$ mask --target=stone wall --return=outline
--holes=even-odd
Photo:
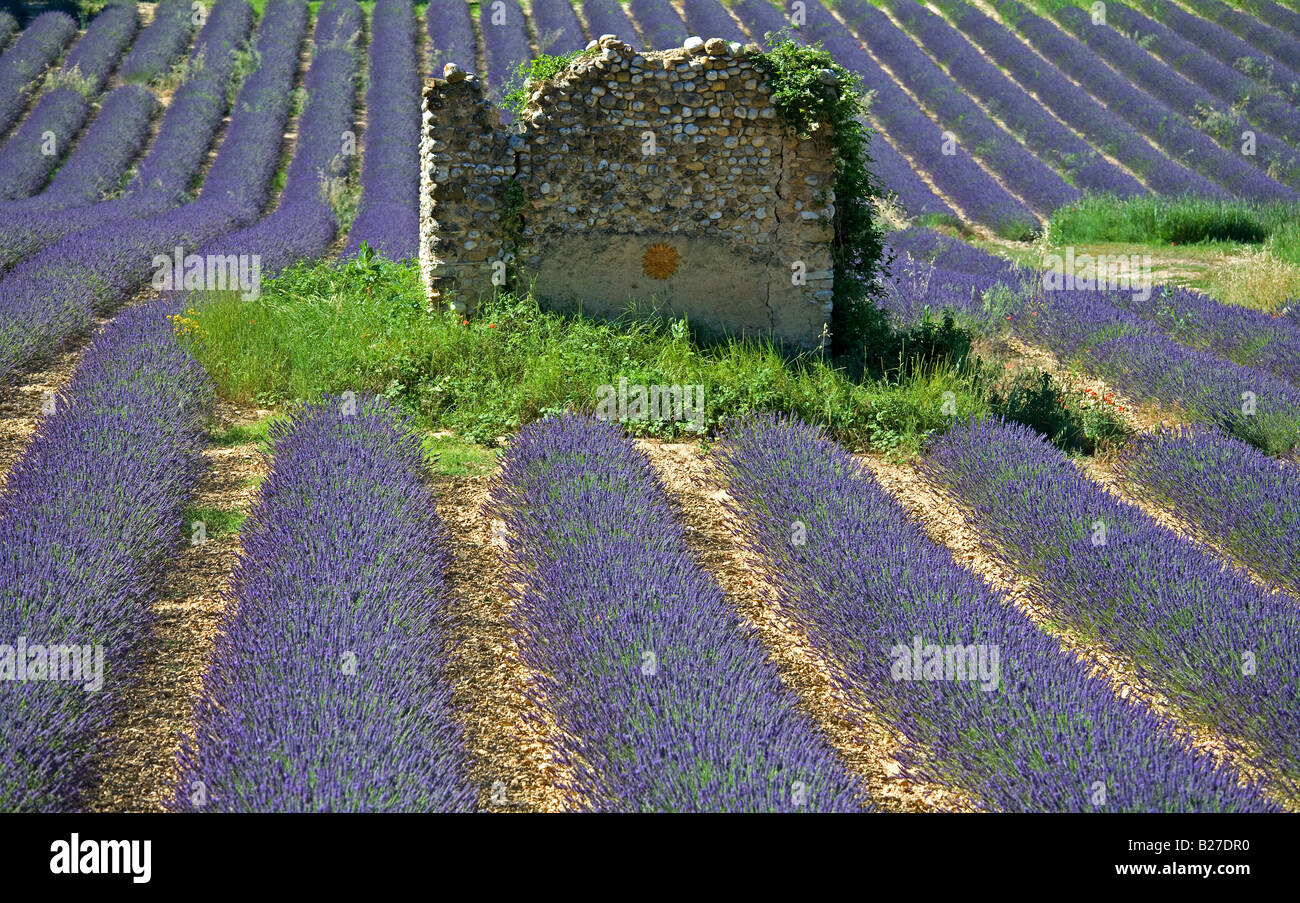
[[[749,56],[757,48],[693,38],[681,49],[641,54],[612,36],[604,36],[592,52],[534,91],[523,113],[508,130],[502,127],[478,80],[451,66],[424,89],[420,265],[431,300],[469,309],[495,290],[530,287],[550,306],[601,315],[619,314],[631,305],[688,317],[693,325],[718,333],[765,335],[807,348],[822,344],[832,299],[833,163],[825,128],[811,141],[789,135],[771,103],[769,86]]]

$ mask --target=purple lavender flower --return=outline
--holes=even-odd
[[[330,397],[273,425],[274,460],[244,529],[230,592],[234,615],[220,633],[197,712],[197,741],[184,743],[174,807],[188,811],[472,811],[478,793],[468,780],[469,757],[461,725],[453,713],[446,655],[448,538],[424,479],[421,441],[383,400]]]
[[[1086,477],[1044,438],[1023,426],[987,421],[948,433],[924,462],[923,470],[961,501],[964,514],[977,530],[1029,575],[1055,618],[1096,639],[1132,663],[1143,682],[1165,694],[1183,716],[1245,742],[1244,754],[1293,785],[1300,774],[1300,608],[1292,598],[1268,593],[1252,584],[1241,571],[1207,555]]]
[[[961,568],[946,549],[934,544],[859,462],[812,427],[770,413],[733,426],[724,434],[719,463],[748,547],[770,576],[783,614],[843,669],[849,685],[908,740],[902,762],[912,775],[969,796],[978,808],[1007,811],[1258,811],[1274,809],[1252,789],[1239,786],[1240,775],[1185,747],[1148,707],[1116,697],[1113,690],[968,569]],[[952,670],[941,660],[937,672],[922,664],[924,650],[932,648],[951,658]]]
[[[577,785],[567,789],[593,809],[622,811],[839,811],[859,809],[855,781],[782,680],[756,636],[741,623],[717,585],[701,571],[688,549],[682,527],[647,458],[613,424],[568,414],[525,426],[506,451],[497,505],[507,524],[511,551],[519,566],[511,575],[522,656],[539,673],[539,688],[574,747],[567,750]]]

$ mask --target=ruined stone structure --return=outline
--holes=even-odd
[[[811,141],[790,135],[770,101],[771,90],[750,56],[757,48],[693,37],[682,49],[642,54],[608,34],[566,70],[535,89],[521,118],[504,128],[477,79],[450,66],[424,89],[420,267],[430,301],[471,309],[479,300],[502,288],[533,289],[551,307],[600,315],[618,315],[632,304],[691,319],[693,325],[718,333],[763,335],[806,348],[822,344],[832,305],[833,163],[825,128]]]

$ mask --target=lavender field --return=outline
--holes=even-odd
[[[1276,813],[1300,811],[1300,10],[1298,0],[438,0],[112,0],[0,17],[0,812],[782,812]],[[535,58],[596,59],[610,34],[639,52],[680,49],[764,60],[817,59],[803,88],[834,102],[859,89],[871,196],[833,199],[840,210],[868,210],[879,262],[865,290],[869,342],[796,351],[760,335],[705,337],[686,318],[604,319],[545,310],[524,287],[475,310],[429,303],[421,278],[424,85],[468,73],[489,99],[476,114],[521,133],[537,98],[521,74]],[[667,140],[696,89],[645,113]],[[610,166],[597,151],[571,168]]]

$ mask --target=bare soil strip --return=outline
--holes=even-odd
[[[208,535],[205,542],[192,545],[190,525],[184,525],[186,541],[151,605],[157,620],[138,684],[130,690],[127,706],[110,732],[111,750],[104,762],[100,782],[90,793],[88,807],[93,811],[164,811],[173,793],[177,776],[176,759],[182,734],[191,734],[193,706],[202,689],[203,676],[208,668],[220,619],[227,609],[229,579],[240,548],[239,534]],[[211,447],[203,452],[209,467],[192,502],[195,507],[249,512],[255,500],[258,484],[267,471],[267,461],[254,443],[225,447]],[[217,428],[251,424],[270,412],[219,403],[214,420]]]
[[[453,704],[462,715],[472,755],[471,779],[480,789],[480,809],[492,812],[558,812],[575,807],[558,786],[572,783],[573,775],[557,754],[556,739],[561,735],[552,714],[538,710],[525,691],[536,678],[521,658],[511,617],[513,604],[506,589],[505,547],[490,512],[491,477],[437,475],[431,478],[438,511],[451,536],[451,561],[446,574],[451,598],[451,635],[448,675],[453,685]]]
[[[896,755],[902,737],[872,713],[866,702],[839,689],[844,685],[839,666],[825,657],[793,623],[782,614],[761,565],[742,549],[733,532],[739,527],[724,506],[730,498],[708,463],[691,444],[641,440],[637,443],[650,457],[660,477],[681,511],[689,544],[702,565],[712,574],[747,624],[756,630],[788,686],[792,688],[851,770],[861,778],[861,790],[876,808],[890,812],[969,811],[970,803],[942,787],[914,782],[903,775]]]
[[[1089,670],[1091,675],[1107,682],[1117,698],[1132,698],[1150,707],[1183,742],[1237,768],[1243,775],[1259,779],[1278,803],[1291,809],[1300,809],[1300,800],[1290,800],[1280,795],[1272,778],[1250,764],[1248,754],[1232,750],[1230,739],[1212,730],[1183,721],[1162,691],[1141,680],[1130,663],[1101,644],[1085,640],[1059,622],[1044,599],[1036,592],[1036,584],[1001,556],[967,522],[958,503],[945,489],[924,479],[913,464],[895,464],[878,455],[857,456],[874,474],[882,486],[919,522],[933,541],[948,548],[959,562],[979,575],[988,585],[1005,597],[1040,629],[1056,640],[1065,652],[1078,658]]]
[[[32,440],[47,404],[54,403],[54,395],[70,381],[80,358],[81,346],[58,352],[36,368],[22,373],[15,385],[0,387],[0,495],[2,495],[10,472]]]

